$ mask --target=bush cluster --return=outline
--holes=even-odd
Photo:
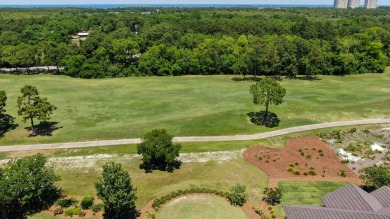
[[[82,213],[81,208],[78,207],[76,208],[67,209],[65,212],[65,216],[71,216],[80,215]]]
[[[80,204],[81,208],[84,209],[89,209],[94,203],[94,198],[91,196],[87,196],[83,198]]]
[[[204,188],[197,188],[195,187],[190,189],[184,190],[180,190],[172,192],[160,198],[155,199],[152,205],[153,208],[157,209],[162,205],[173,199],[182,195],[198,193],[202,193],[213,194],[226,198],[228,195],[229,194],[221,191]]]
[[[56,204],[59,206],[63,208],[67,208],[73,205],[77,205],[78,203],[77,199],[73,198],[65,198],[67,199],[62,199],[58,200]]]
[[[99,211],[103,210],[104,204],[102,203],[98,203],[100,204],[94,204],[91,206],[91,210],[95,213],[99,212]]]

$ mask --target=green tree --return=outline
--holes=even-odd
[[[277,105],[281,104],[286,93],[286,89],[281,86],[278,82],[271,78],[266,78],[259,81],[255,84],[251,85],[250,90],[250,92],[253,96],[253,103],[257,105],[259,104],[261,105],[265,105],[266,109],[263,120],[263,123],[266,123],[268,114],[268,109],[270,104]]]
[[[7,100],[6,92],[2,90],[0,90],[0,116],[4,113],[5,113],[6,100]]]
[[[237,184],[231,188],[229,193],[228,194],[227,198],[229,199],[231,203],[237,205],[242,206],[246,203],[248,195],[246,192],[246,186],[238,184]]]
[[[2,170],[0,167],[0,218],[7,219],[19,219],[26,218],[27,215],[31,215],[46,210],[60,197],[61,191],[55,184],[55,182],[61,180],[54,172],[53,168],[46,165],[47,159],[44,155],[39,154],[30,157],[26,157],[18,159],[14,159],[8,162]]]
[[[14,123],[14,118],[6,113],[5,107],[6,107],[7,96],[5,91],[1,90],[0,91],[0,137],[1,137],[9,130],[16,127]]]
[[[282,191],[280,189],[276,188],[265,188],[263,192],[264,195],[266,195],[265,200],[266,202],[270,204],[275,205],[279,203],[282,197]]]
[[[179,155],[179,152],[181,148],[181,144],[175,144],[172,142],[173,136],[169,135],[165,129],[156,129],[144,135],[142,142],[137,147],[137,153],[142,155],[143,159],[143,167],[148,170],[156,169],[167,170],[172,170],[177,163],[176,159]]]
[[[113,162],[108,162],[103,167],[102,177],[95,185],[98,197],[103,201],[105,210],[104,217],[110,219],[120,219],[125,218],[134,217],[136,206],[135,207],[136,193],[136,189],[132,184],[131,179],[127,171],[123,169],[121,164]]]
[[[18,113],[19,116],[22,116],[24,122],[30,119],[32,135],[35,135],[34,120],[35,119],[41,120],[45,121],[50,119],[50,116],[54,110],[56,110],[55,106],[48,102],[46,97],[42,98],[39,95],[39,93],[36,87],[29,85],[25,85],[21,90],[22,96],[19,96],[17,101]]]
[[[389,186],[390,184],[390,164],[386,164],[382,165],[373,165],[375,166],[365,168],[360,171],[361,175],[361,177],[366,186],[370,188],[371,189],[376,189],[380,188],[384,186]]]

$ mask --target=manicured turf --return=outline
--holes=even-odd
[[[232,160],[224,162],[211,161],[203,163],[184,163],[180,169],[176,170],[172,173],[157,171],[150,173],[146,173],[139,168],[140,160],[121,160],[126,170],[128,170],[134,184],[137,188],[137,193],[138,199],[136,203],[139,208],[144,206],[146,203],[154,198],[167,194],[173,191],[188,189],[194,186],[227,191],[232,186],[238,183],[246,185],[251,199],[256,200],[262,199],[260,195],[262,190],[268,183],[268,177],[260,170],[243,159]],[[65,194],[74,195],[95,195],[94,183],[100,176],[103,163],[98,161],[96,165],[89,167],[72,168],[66,167],[56,171],[63,179],[57,184],[62,187]],[[78,166],[76,161],[74,166]]]
[[[283,214],[282,206],[287,205],[306,205],[319,206],[323,205],[321,198],[325,195],[338,189],[347,184],[344,182],[337,182],[339,183],[331,182],[279,182],[278,186],[281,190],[283,195],[280,205],[278,205],[276,209],[279,214]]]
[[[160,219],[182,218],[189,219],[210,218],[217,219],[246,219],[247,217],[239,207],[235,207],[231,205],[224,199],[219,197],[211,196],[207,196],[201,195],[199,196],[187,197],[176,200],[168,204],[160,210],[156,216]]]
[[[20,88],[27,84],[35,85],[39,90],[42,96],[47,96],[50,102],[57,106],[58,110],[54,112],[52,120],[58,122],[57,126],[62,128],[55,131],[52,137],[28,137],[24,128],[28,125],[21,122],[18,116],[16,121],[19,125],[18,129],[8,132],[6,136],[0,139],[0,145],[35,143],[65,142],[101,139],[114,139],[138,137],[155,128],[166,128],[168,132],[176,136],[203,135],[222,135],[256,133],[273,130],[268,128],[251,124],[246,114],[253,111],[258,111],[264,107],[254,105],[248,87],[254,82],[237,82],[231,80],[232,76],[194,76],[172,77],[142,77],[86,80],[52,75],[0,75],[0,88],[6,90],[8,97],[7,113],[17,116],[16,101],[17,97],[20,93]],[[280,125],[277,129],[300,125],[341,120],[372,118],[387,116],[390,114],[390,90],[388,86],[390,82],[390,68],[386,74],[372,74],[345,76],[346,77],[321,76],[322,80],[312,81],[286,80],[282,82],[287,91],[285,103],[277,107],[271,106],[270,110],[278,114],[281,119]]]

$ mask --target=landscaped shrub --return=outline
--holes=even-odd
[[[81,208],[70,208],[72,209],[67,209],[65,212],[65,216],[72,216],[79,215],[81,212]]]
[[[67,208],[73,205],[77,205],[78,203],[77,199],[73,198],[68,198],[66,199],[62,199],[58,200],[56,204],[63,208]]]
[[[316,174],[317,173],[313,170],[309,170],[308,173],[310,175],[315,176]]]
[[[253,208],[256,213],[263,219],[267,219],[270,217],[267,216],[262,208]]]
[[[95,213],[96,213],[102,210],[104,206],[104,204],[102,203],[98,203],[100,204],[94,204],[91,206],[91,210]]]
[[[294,175],[300,175],[300,172],[298,171],[294,171]]]
[[[63,213],[63,209],[62,208],[58,208],[54,210],[53,213],[54,216],[58,215]]]
[[[289,167],[287,170],[287,171],[292,173],[294,171],[293,168]]]
[[[300,164],[297,162],[295,162],[295,166],[299,166]]]
[[[153,208],[157,209],[162,205],[177,197],[186,194],[203,193],[214,194],[222,197],[226,197],[231,193],[225,193],[221,191],[213,190],[206,188],[197,188],[195,187],[190,189],[184,190],[174,191],[164,196],[155,199],[152,205]]]
[[[263,192],[264,196],[265,195],[267,196],[263,199],[268,203],[273,205],[278,204],[279,204],[282,197],[282,193],[280,189],[278,188],[265,188]],[[272,208],[271,206],[267,209],[272,210]]]
[[[227,197],[230,201],[232,204],[242,206],[246,203],[247,199],[246,187],[243,185],[237,184],[231,188],[229,193]]]
[[[347,175],[345,170],[341,169],[338,171],[338,175],[344,177],[348,176]]]
[[[94,198],[91,196],[87,196],[83,198],[80,204],[81,208],[84,209],[88,209],[92,206],[94,202]]]

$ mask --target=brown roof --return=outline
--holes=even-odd
[[[322,199],[324,207],[291,206],[283,206],[287,219],[360,219],[390,219],[390,191],[389,187],[384,187],[371,193],[366,192],[356,185],[351,183],[323,197]]]

